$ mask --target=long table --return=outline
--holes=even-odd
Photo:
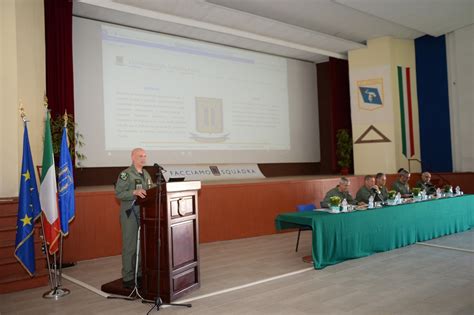
[[[468,230],[474,226],[474,194],[455,197],[420,202],[347,213],[334,214],[318,211],[284,213],[277,216],[275,222],[277,230],[281,230],[308,226],[312,228],[312,254],[315,269],[319,269],[351,259],[367,256],[378,252],[382,252],[443,236]]]

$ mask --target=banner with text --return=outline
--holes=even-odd
[[[257,164],[218,164],[214,165],[163,165],[163,167],[166,171],[163,174],[167,182],[171,178],[184,178],[184,180],[199,180],[203,181],[218,180],[241,179],[252,179],[265,178]]]

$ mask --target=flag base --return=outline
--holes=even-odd
[[[57,287],[57,288],[51,290],[43,294],[43,298],[48,299],[53,299],[57,300],[60,298],[70,294],[70,290],[69,290],[65,288],[61,288]]]

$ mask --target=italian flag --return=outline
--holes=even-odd
[[[60,222],[58,213],[57,190],[56,178],[51,133],[49,112],[47,112],[46,116],[44,140],[44,146],[41,177],[40,192],[40,200],[42,208],[45,239],[49,246],[49,253],[54,254],[58,249],[58,242],[60,235]]]
[[[413,123],[412,97],[411,92],[411,75],[409,67],[404,67],[398,66],[397,69],[400,106],[401,128],[402,148],[402,152],[405,157],[410,158],[415,154],[414,134]]]

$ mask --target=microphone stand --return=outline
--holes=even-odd
[[[382,205],[386,205],[386,201],[384,199],[380,189],[377,190],[373,189],[375,190],[375,194],[377,195],[380,200],[382,204]]]
[[[193,306],[189,303],[184,304],[170,303],[164,303],[160,295],[160,284],[161,280],[160,271],[161,245],[161,202],[162,184],[164,183],[162,171],[166,171],[162,167],[155,163],[154,166],[157,170],[156,177],[156,181],[158,192],[155,198],[155,211],[159,212],[154,214],[157,219],[158,223],[155,222],[155,231],[157,230],[157,266],[157,295],[154,301],[146,300],[142,300],[142,303],[154,303],[152,307],[148,312],[147,315],[156,307],[156,310],[159,311],[162,306],[181,306],[189,308]]]
[[[133,214],[137,222],[138,227],[137,234],[136,250],[135,255],[134,282],[134,288],[128,296],[116,295],[111,295],[107,296],[107,299],[120,299],[130,301],[132,301],[138,298],[144,300],[144,298],[140,295],[138,285],[138,277],[139,257],[140,253],[141,239],[140,235],[141,233],[141,227],[140,220],[136,212],[134,211],[135,201],[133,201],[131,208],[131,215]]]

